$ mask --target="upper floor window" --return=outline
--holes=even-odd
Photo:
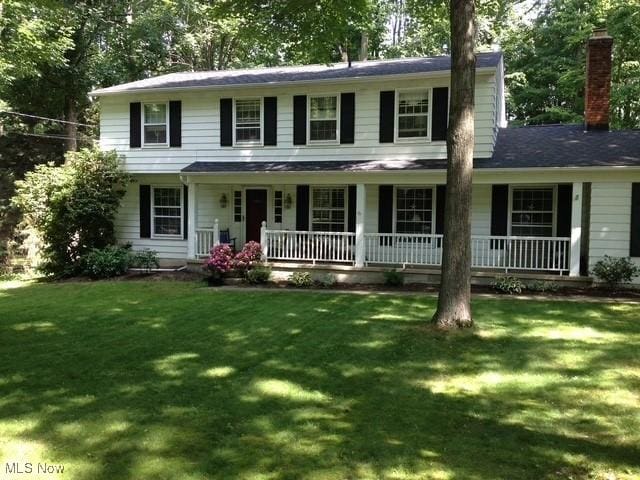
[[[144,103],[143,128],[143,133],[144,145],[167,145],[168,115],[167,103]]]
[[[252,98],[250,99],[235,99],[235,143],[239,145],[260,145],[262,141],[262,98]]]
[[[518,187],[512,189],[511,224],[511,235],[518,236],[534,236],[551,237],[554,233],[553,225],[554,213],[554,193],[555,189],[552,187]]]
[[[396,140],[428,140],[429,136],[430,92],[429,88],[417,90],[398,91],[396,106],[397,124]]]
[[[173,236],[177,237],[182,235],[183,215],[182,207],[183,203],[183,188],[179,187],[153,187],[152,198],[152,208],[153,230],[154,236]]]
[[[338,122],[339,114],[338,110],[339,106],[338,97],[334,95],[332,96],[309,96],[309,126],[308,130],[309,134],[309,143],[333,143],[338,141]]]
[[[396,233],[425,234],[431,234],[433,230],[433,221],[434,197],[432,188],[396,187]]]
[[[346,230],[346,196],[344,187],[318,187],[312,189],[311,215],[312,231],[342,232]]]

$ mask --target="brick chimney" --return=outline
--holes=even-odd
[[[613,39],[608,34],[606,28],[594,29],[592,36],[588,39],[587,53],[585,104],[585,122],[587,130],[609,130],[610,90],[611,83],[612,49]]]

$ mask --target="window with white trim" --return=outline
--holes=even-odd
[[[308,114],[309,124],[308,128],[309,136],[309,143],[329,143],[338,141],[338,97],[334,95],[332,96],[309,96],[309,116]]]
[[[407,139],[421,139],[425,140],[429,138],[430,93],[430,89],[423,89],[419,90],[398,91],[396,111],[397,119],[396,125],[397,125],[396,137],[400,140]]]
[[[433,231],[433,223],[434,197],[432,188],[400,187],[396,187],[396,208],[395,229],[396,233],[423,234],[431,234]]]
[[[167,145],[168,108],[166,103],[145,103],[143,107],[143,145]]]
[[[311,210],[311,225],[313,231],[322,231],[341,232],[346,231],[346,191],[344,187],[318,187],[312,189]]]
[[[235,99],[235,143],[239,145],[247,144],[252,145],[261,144],[262,138],[262,98],[252,98],[250,99]]]
[[[554,187],[513,187],[512,192],[511,219],[511,235],[518,236],[534,236],[549,237],[553,236],[554,202]]]
[[[153,232],[154,236],[182,236],[183,214],[183,187],[153,187],[152,198],[152,206]]]

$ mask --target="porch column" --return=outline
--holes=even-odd
[[[569,272],[570,276],[580,276],[580,258],[581,246],[582,224],[582,189],[583,185],[580,181],[573,184],[572,195],[571,226],[571,236],[569,264]]]
[[[196,248],[197,242],[196,229],[197,207],[196,198],[197,200],[197,184],[191,182],[188,189],[188,207],[187,217],[188,232],[187,253],[189,259],[196,259]]]
[[[355,237],[355,267],[364,267],[365,261],[365,221],[366,199],[366,192],[365,185],[359,183],[356,187],[356,214]]]

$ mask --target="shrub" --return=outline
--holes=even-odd
[[[23,212],[23,226],[26,231],[35,231],[42,244],[41,254],[42,260],[38,267],[43,273],[61,277],[80,273],[83,267],[82,259],[87,253],[115,244],[114,219],[131,177],[121,168],[121,159],[113,152],[104,152],[94,149],[84,149],[78,152],[67,152],[65,164],[58,166],[50,164],[36,166],[34,170],[26,174],[24,180],[16,182],[16,193],[11,202]]]
[[[404,285],[405,280],[405,276],[403,272],[396,270],[385,270],[383,273],[384,280],[384,284],[388,286],[400,286]]]
[[[109,246],[102,249],[95,249],[83,257],[84,273],[94,279],[109,278],[125,274],[129,268],[131,256],[129,247],[115,246]]]
[[[233,257],[231,246],[227,244],[219,244],[211,249],[209,258],[205,262],[203,268],[211,273],[212,279],[220,281],[233,267],[232,263]]]
[[[640,274],[640,267],[634,264],[630,258],[624,258],[612,257],[605,255],[603,259],[599,261],[594,265],[592,273],[596,276],[597,279],[604,283],[610,288],[614,288],[622,284],[629,283]]]
[[[247,271],[246,275],[246,279],[249,284],[262,284],[266,283],[270,280],[271,274],[271,267],[264,265],[259,265]]]
[[[246,275],[246,272],[255,266],[262,263],[262,246],[257,242],[251,241],[246,243],[241,251],[236,254],[233,260],[233,268]]]
[[[148,249],[143,249],[145,250],[135,252],[131,254],[131,261],[130,263],[132,267],[141,268],[145,273],[149,273],[153,268],[159,268],[159,263],[158,256],[156,251]]]
[[[295,287],[300,288],[306,288],[312,286],[313,284],[312,278],[310,272],[295,272],[291,274],[288,280],[289,283]]]
[[[520,294],[524,290],[525,286],[521,280],[515,277],[511,276],[502,276],[497,278],[492,285],[495,290],[501,293],[510,294]]]
[[[530,291],[543,293],[552,292],[557,292],[560,287],[556,282],[550,281],[546,281],[536,280],[527,284],[525,288]]]
[[[321,287],[325,288],[329,288],[335,286],[337,282],[337,279],[335,275],[331,273],[327,273],[321,277],[317,280],[317,284]]]

